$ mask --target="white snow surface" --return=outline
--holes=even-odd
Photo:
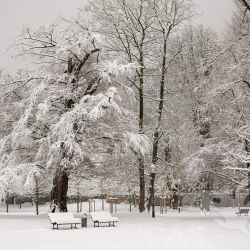
[[[140,215],[134,207],[132,214],[128,210],[128,206],[122,205],[118,205],[118,211],[115,215],[120,219],[116,227],[94,227],[89,215],[87,228],[70,229],[67,225],[59,230],[53,230],[47,215],[49,208],[47,205],[40,208],[42,214],[38,216],[34,215],[35,208],[28,205],[19,210],[17,206],[10,205],[10,209],[7,215],[5,211],[5,207],[1,204],[0,209],[0,249],[9,250],[74,250],[82,249],[89,250],[186,250],[244,250],[249,248],[250,240],[250,216],[239,216],[235,215],[235,209],[231,208],[212,208],[212,212],[206,215],[202,213],[196,208],[184,208],[182,212],[178,213],[169,209],[166,214],[161,215],[157,213],[155,220],[146,212]],[[76,204],[69,205],[69,210],[74,213],[76,217],[81,217],[76,212]],[[101,205],[97,201],[96,206],[96,211],[101,211]],[[89,204],[84,202],[84,209],[87,210]],[[107,211],[108,209],[108,204],[104,204]]]

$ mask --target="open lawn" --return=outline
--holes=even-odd
[[[212,208],[211,214],[204,215],[196,208],[184,208],[181,213],[168,210],[167,214],[161,215],[157,214],[156,218],[152,219],[148,213],[140,214],[135,211],[129,213],[127,207],[119,206],[117,216],[120,221],[116,227],[106,227],[94,228],[92,221],[88,217],[88,228],[71,229],[64,227],[60,230],[52,230],[47,216],[48,206],[44,206],[40,209],[42,214],[38,216],[34,215],[34,208],[26,206],[20,212],[17,207],[10,206],[10,213],[6,214],[2,206],[0,210],[0,239],[1,249],[8,250],[76,250],[80,249],[93,250],[161,250],[169,249],[174,250],[241,250],[248,249],[250,244],[250,217],[246,216],[238,216],[234,214],[235,209],[229,208]],[[75,204],[68,207],[77,216]]]

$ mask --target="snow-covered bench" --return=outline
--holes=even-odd
[[[100,224],[109,224],[109,226],[115,226],[114,222],[118,222],[118,218],[117,217],[113,217],[109,212],[91,212],[90,214],[91,218],[94,223],[94,228],[97,225],[99,228]]]
[[[245,214],[245,216],[247,216],[249,212],[249,209],[240,209],[238,213],[237,211],[236,214],[241,215],[241,214]]]
[[[72,229],[74,224],[74,228],[77,228],[76,224],[81,224],[81,219],[79,218],[75,218],[72,213],[68,212],[63,212],[65,213],[49,213],[48,216],[52,225],[54,230],[56,225],[56,229],[58,229],[58,226],[61,225],[71,225],[71,229]]]

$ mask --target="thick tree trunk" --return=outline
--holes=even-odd
[[[67,212],[67,200],[68,182],[69,180],[68,175],[66,171],[57,171],[53,180],[53,189],[52,191],[53,199],[55,203],[58,207],[60,212]]]

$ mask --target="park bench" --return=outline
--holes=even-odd
[[[72,213],[68,212],[63,212],[65,213],[49,213],[48,216],[52,225],[53,225],[53,229],[58,229],[58,226],[61,225],[71,225],[71,229],[72,229],[74,225],[74,228],[77,228],[76,224],[81,224],[81,219],[79,218],[75,218]]]
[[[110,226],[115,226],[115,222],[118,222],[118,218],[117,217],[113,217],[109,212],[105,212],[101,211],[103,212],[91,212],[90,215],[92,220],[94,224],[94,228],[97,225],[99,228],[100,224],[108,224]]]
[[[248,216],[249,210],[250,209],[240,209],[238,213],[237,211],[236,214],[241,215],[241,214],[245,214],[245,216]]]

